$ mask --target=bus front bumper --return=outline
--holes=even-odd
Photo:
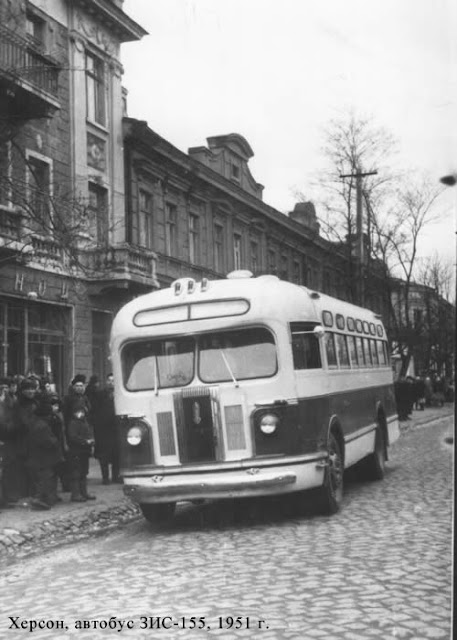
[[[204,478],[201,474],[165,475],[158,475],[146,477],[136,476],[124,477],[124,494],[137,503],[154,503],[200,499],[233,498],[251,497],[294,492],[302,489],[320,486],[323,481],[323,468],[318,465],[306,465],[305,469],[300,469],[288,467],[279,469],[266,469],[252,468],[236,472],[226,472],[210,473]],[[304,472],[307,477],[303,477]]]

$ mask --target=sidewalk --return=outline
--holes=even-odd
[[[99,468],[96,460],[92,459],[88,482],[89,492],[97,496],[96,500],[83,503],[71,503],[69,493],[61,494],[63,501],[48,511],[35,511],[27,507],[20,507],[0,509],[0,565],[14,561],[34,553],[93,535],[100,535],[141,517],[138,507],[124,497],[121,484],[102,485]],[[423,411],[413,411],[411,419],[400,423],[400,430],[402,434],[429,424],[441,418],[454,415],[454,404],[447,403],[443,407],[427,408]],[[448,436],[454,436],[452,429]]]

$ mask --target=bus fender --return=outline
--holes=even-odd
[[[335,414],[330,417],[327,427],[323,429],[322,437],[319,442],[319,448],[326,448],[328,440],[329,435],[332,431],[334,433],[339,443],[344,461],[345,455],[345,445],[343,432],[337,415]]]

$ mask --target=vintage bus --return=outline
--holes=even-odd
[[[112,363],[115,380],[115,404],[119,422],[124,493],[139,505],[146,519],[156,523],[171,516],[178,501],[286,494],[314,489],[324,511],[337,512],[343,499],[343,470],[357,463],[368,479],[383,478],[388,447],[399,434],[387,340],[381,319],[373,312],[268,275],[253,277],[250,272],[237,271],[220,280],[182,278],[172,283],[170,287],[138,297],[123,307],[114,320],[111,338]]]

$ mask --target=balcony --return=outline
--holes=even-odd
[[[0,98],[6,106],[7,116],[25,119],[51,116],[60,106],[58,99],[58,80],[60,65],[38,49],[35,45],[4,26],[0,24]]]
[[[24,241],[23,226],[23,215],[18,208],[0,205],[0,251],[1,261],[16,260],[22,258],[31,251],[32,248],[28,242]]]
[[[153,251],[143,248],[125,244],[85,250],[81,252],[81,261],[87,280],[90,295],[99,295],[115,291],[128,291],[134,294],[144,293],[159,286],[156,277],[156,256]]]

